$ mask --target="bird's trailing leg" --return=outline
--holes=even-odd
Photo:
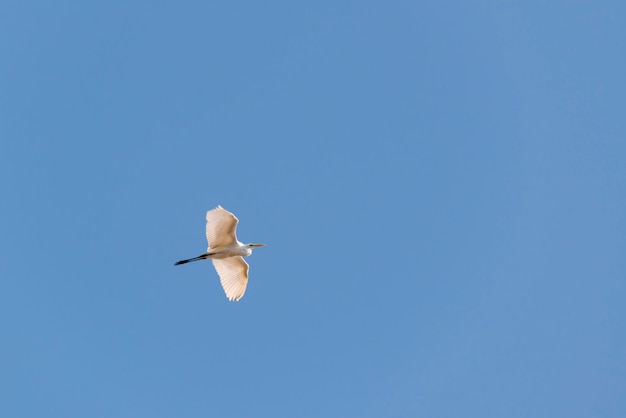
[[[179,265],[191,262],[196,261],[202,260],[210,258],[210,256],[214,254],[215,253],[207,253],[200,255],[200,256],[189,259],[179,261],[175,263],[175,265]]]

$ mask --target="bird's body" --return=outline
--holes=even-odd
[[[215,268],[220,278],[221,283],[228,299],[232,301],[237,301],[243,297],[247,286],[249,266],[243,258],[252,254],[252,248],[263,246],[265,244],[243,244],[236,239],[236,230],[238,219],[231,213],[217,205],[216,209],[208,210],[206,217],[206,234],[209,245],[206,253],[194,258],[178,261],[175,265],[207,259],[212,259]]]

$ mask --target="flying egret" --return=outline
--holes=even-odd
[[[206,215],[206,235],[209,246],[206,253],[194,258],[178,261],[175,265],[185,264],[189,262],[207,259],[212,259],[213,264],[220,278],[221,283],[228,299],[232,301],[239,301],[243,296],[247,287],[249,266],[243,258],[252,254],[252,248],[264,246],[266,244],[243,244],[237,240],[236,231],[238,220],[233,214],[218,205],[215,209],[209,210]]]

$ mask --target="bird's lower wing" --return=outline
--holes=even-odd
[[[213,264],[220,278],[221,283],[228,299],[232,301],[239,301],[243,296],[247,287],[249,266],[241,256],[235,256],[222,259],[213,259]]]

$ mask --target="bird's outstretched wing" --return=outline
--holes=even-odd
[[[222,259],[213,259],[213,264],[220,278],[221,283],[228,299],[232,301],[239,301],[243,296],[247,287],[249,266],[241,256],[235,256]]]
[[[217,208],[208,211],[206,215],[207,224],[206,225],[206,235],[210,250],[211,249],[227,246],[237,242],[236,233],[236,228],[239,220],[231,213],[220,206],[215,207]]]

